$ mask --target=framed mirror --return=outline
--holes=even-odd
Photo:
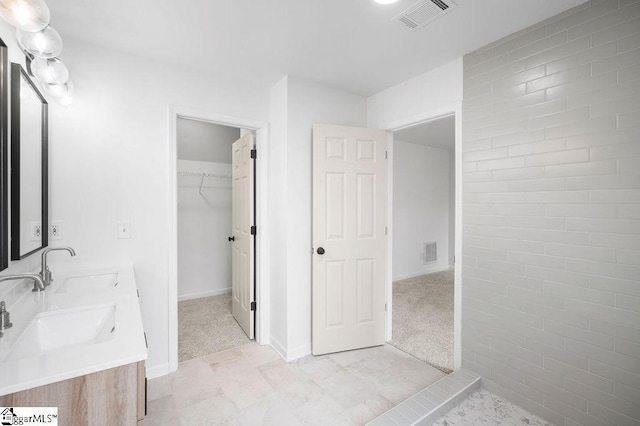
[[[8,176],[8,85],[8,50],[6,45],[0,38],[0,270],[4,270],[8,267],[9,259],[8,207],[8,187],[9,183]]]
[[[48,245],[48,104],[20,64],[11,63],[11,260],[22,259]]]

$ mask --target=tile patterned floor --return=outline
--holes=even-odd
[[[252,343],[241,347],[181,363],[177,372],[148,381],[148,416],[141,424],[145,426],[171,425],[362,425],[444,376],[442,372],[389,345],[316,357],[309,356],[287,364],[270,348]]]
[[[523,425],[536,426],[551,426],[550,424],[508,401],[501,398],[485,390],[480,390],[471,395],[460,404],[436,422],[433,426],[519,426]]]

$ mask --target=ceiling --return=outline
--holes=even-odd
[[[380,5],[369,0],[166,0],[47,0],[51,13],[51,24],[65,39],[74,38],[93,44],[206,71],[213,77],[237,84],[250,83],[268,88],[286,74],[295,76],[360,95],[367,96],[428,71],[505,36],[581,3],[586,0],[453,0],[459,6],[417,32],[409,32],[391,18],[413,5],[416,0],[402,0],[392,5]]]

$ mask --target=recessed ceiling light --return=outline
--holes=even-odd
[[[373,0],[377,3],[380,4],[385,4],[383,5],[395,3],[399,0]]]

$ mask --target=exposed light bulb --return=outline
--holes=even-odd
[[[69,77],[69,72],[66,66],[57,58],[45,58],[35,57],[31,62],[30,69],[31,73],[41,82],[45,84],[62,84],[68,81]]]
[[[68,106],[73,103],[73,97],[69,96],[70,97],[65,97],[58,100],[58,103],[64,106]]]
[[[0,0],[0,16],[6,21],[17,28],[28,31],[39,31],[46,27],[50,20],[50,13],[46,3],[42,0]]]
[[[58,56],[62,50],[63,44],[60,36],[55,29],[50,26],[48,26],[40,31],[34,32],[26,31],[19,29],[16,30],[17,41],[23,50],[36,57],[51,58]]]
[[[56,98],[64,98],[71,97],[74,91],[74,86],[71,80],[69,80],[62,84],[46,84],[45,86],[47,93]]]

